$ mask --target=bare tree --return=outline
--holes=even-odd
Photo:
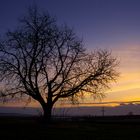
[[[0,97],[8,97],[9,99],[12,97],[25,98],[25,94],[30,99],[32,98],[38,101],[41,105],[43,109],[46,119],[50,120],[51,116],[52,107],[59,99],[66,98],[73,100],[80,98],[87,94],[91,94],[97,97],[101,96],[103,92],[103,89],[107,88],[109,83],[113,80],[115,80],[118,75],[115,69],[117,64],[116,59],[111,56],[111,53],[105,50],[99,50],[89,54],[83,46],[82,42],[75,34],[72,29],[70,29],[66,26],[58,26],[55,19],[48,14],[41,13],[35,8],[29,10],[28,15],[24,16],[20,21],[18,28],[14,31],[10,31],[7,33],[5,38],[0,41],[0,74],[1,88]]]

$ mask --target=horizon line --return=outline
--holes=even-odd
[[[132,101],[115,101],[105,102],[101,102],[91,103],[85,102],[87,103],[77,103],[80,104],[114,104],[112,103],[117,104],[125,104],[129,103],[127,104],[132,103],[140,103],[140,99],[139,101],[134,101],[136,100]]]

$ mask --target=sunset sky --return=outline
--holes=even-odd
[[[21,0],[0,0],[0,34],[2,35],[8,29],[14,29],[17,25],[17,20],[20,16],[25,14],[29,6],[35,4],[43,11],[48,11],[51,15],[56,17],[59,24],[66,24],[74,29],[79,37],[83,38],[85,46],[88,50],[93,50],[96,48],[106,48],[112,51],[112,54],[117,57],[120,62],[118,69],[120,76],[117,82],[112,84],[112,88],[107,92],[106,97],[101,101],[125,101],[140,100],[140,0]]]

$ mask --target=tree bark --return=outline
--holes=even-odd
[[[47,122],[51,122],[52,116],[52,105],[45,104],[47,105],[43,107],[44,115],[45,116],[43,116],[45,121]]]
[[[43,111],[43,120],[48,123],[52,122],[51,121],[52,115],[52,109],[53,105],[48,103],[40,103],[42,107]]]

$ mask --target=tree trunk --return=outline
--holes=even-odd
[[[48,122],[52,121],[51,120],[52,114],[52,105],[47,105],[45,106],[47,107],[43,108],[44,114],[44,119]]]
[[[52,104],[48,104],[46,103],[42,105],[41,103],[44,114],[43,115],[43,119],[44,121],[49,123],[50,122],[51,122],[52,113],[52,109],[53,105]]]
[[[52,112],[53,103],[52,100],[52,93],[50,92],[48,92],[47,102],[45,102],[43,98],[42,98],[40,94],[39,93],[40,97],[39,95],[38,98],[40,100],[38,100],[40,103],[42,107],[44,113],[43,116],[43,120],[48,123],[51,122]],[[51,89],[50,87],[49,89]]]

